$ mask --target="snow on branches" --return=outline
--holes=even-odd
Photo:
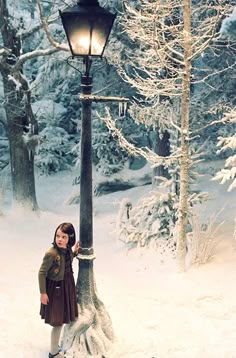
[[[228,188],[229,192],[236,188],[236,154],[232,154],[226,159],[225,164],[225,168],[224,168],[217,172],[215,176],[212,180],[220,180],[220,183],[223,184],[228,181],[232,181]],[[236,134],[234,134],[234,135],[226,137],[219,137],[218,140],[217,146],[222,148],[218,149],[218,154],[224,151],[227,151],[236,152]],[[227,121],[232,123],[236,123],[236,111],[235,109],[231,111],[227,113],[226,113],[222,120],[223,123],[225,123],[227,118]]]

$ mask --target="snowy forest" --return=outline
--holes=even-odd
[[[132,211],[133,218],[121,230],[125,240],[142,246],[159,237],[171,240],[178,221],[184,232],[180,233],[180,250],[184,250],[186,238],[184,233],[191,220],[191,207],[207,199],[207,193],[198,193],[191,191],[191,184],[198,174],[195,169],[199,161],[225,159],[224,165],[214,178],[220,182],[229,181],[229,191],[235,188],[235,74],[235,16],[234,1],[193,1],[189,9],[177,0],[162,2],[144,0],[136,2],[105,1],[100,4],[118,14],[102,64],[97,60],[93,65],[93,93],[109,96],[118,96],[130,98],[127,109],[116,103],[107,106],[101,103],[93,106],[93,156],[94,178],[94,194],[98,195],[131,187],[136,183],[128,183],[126,179],[118,181],[113,176],[125,168],[137,171],[150,162],[152,170],[143,182],[152,183],[154,191],[139,208]],[[57,10],[65,7],[65,2],[23,1],[19,4],[13,1],[1,1],[1,58],[0,67],[1,77],[0,158],[1,180],[1,211],[3,212],[4,193],[9,186],[12,193],[12,202],[25,205],[32,210],[39,210],[36,193],[35,174],[49,176],[64,170],[79,169],[80,158],[81,104],[77,97],[80,91],[79,74],[66,63],[69,55]],[[79,186],[79,174],[74,176],[71,186]],[[71,202],[80,201],[75,197],[70,197]],[[186,30],[192,38],[185,37]]]
[[[128,103],[92,103],[93,196],[98,201],[116,193],[124,192],[116,211],[115,238],[131,251],[150,248],[159,254],[177,259],[178,271],[185,271],[189,254],[193,264],[205,264],[212,256],[214,234],[221,224],[214,217],[207,221],[197,214],[209,199],[208,187],[199,186],[202,176],[207,173],[216,186],[225,185],[225,192],[234,193],[236,185],[236,0],[129,0],[100,0],[99,4],[117,15],[103,58],[93,60],[91,70],[93,77],[93,95],[128,98]],[[67,176],[67,195],[63,200],[65,206],[71,209],[79,207],[81,125],[80,74],[67,63],[70,53],[58,11],[78,3],[70,0],[45,1],[41,0],[0,0],[0,203],[0,219],[6,221],[9,214],[21,206],[27,215],[41,215],[40,183]],[[146,193],[133,203],[128,194],[131,188],[141,188]],[[236,239],[236,213],[232,212],[234,222],[230,236]],[[175,358],[179,356],[163,354],[159,357]],[[126,357],[123,353],[112,358]],[[192,356],[186,353],[185,358]],[[209,354],[201,357],[209,358]]]

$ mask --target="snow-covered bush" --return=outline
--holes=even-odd
[[[162,177],[162,183],[155,191],[151,191],[147,197],[143,198],[132,208],[132,203],[129,201],[121,202],[117,222],[117,227],[118,239],[124,241],[133,247],[140,246],[142,247],[149,246],[151,242],[156,247],[158,251],[164,255],[168,255],[170,252],[174,257],[176,246],[176,228],[178,216],[179,199],[177,194],[172,189],[176,186],[172,181]],[[205,193],[192,193],[189,197],[189,206],[192,207],[196,204],[206,199]],[[126,216],[128,211],[129,217]]]
[[[200,217],[196,214],[191,215],[191,226],[192,230],[188,233],[187,240],[187,244],[189,263],[193,265],[197,265],[204,264],[212,258],[214,254],[214,250],[218,243],[218,238],[216,234],[223,223],[216,224],[216,219],[218,215],[212,216],[207,223],[202,223]]]
[[[225,162],[225,166],[221,170],[217,172],[215,176],[212,180],[220,180],[220,184],[224,184],[225,182],[230,181],[231,183],[228,188],[228,191],[231,191],[236,188],[236,135],[234,134],[235,135],[224,136],[218,138],[218,142],[216,146],[221,147],[217,152],[219,154],[226,151],[230,152],[233,155],[229,155]],[[222,120],[223,123],[230,123],[235,125],[236,121],[236,111],[234,108],[233,110],[225,114],[224,118]],[[236,232],[236,220],[235,222],[235,234]],[[236,236],[236,234],[233,235]]]
[[[223,20],[221,28],[221,34],[226,37],[230,39],[231,40],[235,40],[236,18],[236,8],[234,8],[233,12]]]
[[[173,239],[173,233],[177,217],[178,200],[177,195],[169,190],[171,185],[170,181],[164,178],[162,184],[159,188],[159,190],[151,191],[147,197],[143,198],[132,208],[132,203],[129,201],[121,202],[117,226],[119,239],[124,241],[127,243],[132,243],[133,246],[139,246],[143,247],[149,245],[151,241],[154,241],[158,247],[158,240],[161,239],[169,240]],[[124,215],[126,212],[126,219],[124,219]]]
[[[231,181],[231,183],[228,188],[228,191],[232,191],[236,186],[236,154],[233,154],[227,158],[225,162],[225,168],[224,168],[217,172],[213,180],[220,180],[220,183],[223,184],[227,181]],[[217,151],[219,153],[223,151],[231,149],[233,151],[231,152],[236,152],[236,135],[232,135],[234,136],[226,137],[228,138],[219,137],[217,146],[218,146],[222,147]]]

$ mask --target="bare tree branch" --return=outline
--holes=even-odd
[[[113,137],[114,137],[118,140],[120,147],[126,150],[130,155],[137,156],[141,156],[145,158],[146,160],[154,165],[160,165],[164,163],[168,163],[169,164],[174,160],[175,160],[179,159],[181,155],[172,155],[167,157],[161,156],[158,155],[147,147],[143,148],[140,148],[136,147],[131,143],[124,137],[121,129],[117,128],[115,121],[112,117],[108,108],[106,106],[106,116],[107,117],[103,118],[99,115],[98,114],[99,118],[105,122]]]
[[[199,133],[200,132],[205,129],[210,127],[216,124],[221,124],[230,123],[231,121],[231,120],[227,118],[222,118],[224,119],[221,119],[213,121],[206,125],[202,127],[197,129],[198,130],[192,131],[191,130],[191,134]]]
[[[44,27],[42,25],[41,23],[39,24],[38,24],[34,27],[27,31],[19,33],[19,35],[22,41],[23,41],[33,35]],[[56,20],[54,20],[49,23],[52,23]]]
[[[50,48],[48,49],[40,49],[30,52],[24,54],[20,56],[14,68],[15,71],[19,70],[25,62],[33,58],[41,56],[45,56],[50,55],[54,53],[59,51],[61,49],[57,48]]]
[[[48,26],[48,22],[46,22],[43,16],[42,9],[41,5],[40,0],[37,0],[38,9],[39,9],[40,18],[42,25],[43,28],[46,34],[48,40],[50,44],[59,50],[68,51],[69,51],[69,45],[67,44],[61,44],[55,41],[52,37],[49,31]]]
[[[212,77],[228,71],[231,69],[232,70],[234,70],[236,66],[236,62],[235,62],[231,65],[227,64],[229,65],[227,67],[220,70],[214,71],[214,72],[207,75],[199,80],[195,80],[191,81],[192,84],[203,83],[207,84],[206,81],[208,79]],[[201,69],[202,72],[205,70]],[[210,87],[212,88],[211,85]]]

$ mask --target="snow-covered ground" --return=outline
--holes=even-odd
[[[151,186],[137,187],[124,192],[119,192],[95,198],[94,205],[94,244],[97,257],[94,264],[99,296],[105,304],[112,318],[116,339],[115,343],[107,358],[236,358],[236,243],[233,239],[234,219],[236,215],[236,192],[226,193],[227,188],[209,180],[211,176],[206,175],[199,184],[202,189],[210,192],[210,199],[207,205],[202,208],[202,216],[208,216],[224,207],[221,217],[225,222],[219,233],[219,243],[215,250],[213,258],[207,264],[197,267],[190,267],[185,273],[177,273],[175,260],[160,261],[155,251],[149,249],[128,251],[122,242],[117,241],[115,233],[117,215],[119,207],[118,203],[122,198],[129,197],[133,202],[149,191]],[[63,204],[70,193],[72,178],[67,172],[51,177],[39,177],[37,181],[38,200],[42,209],[39,216],[16,210],[12,211],[8,208],[0,219],[1,248],[0,255],[1,270],[0,283],[0,357],[33,358],[46,358],[49,350],[50,327],[44,324],[39,317],[39,297],[37,277],[38,269],[45,251],[50,246],[56,226],[62,221],[71,221],[78,230],[78,207],[74,206],[68,207]],[[77,259],[74,263],[75,279],[77,276]]]

